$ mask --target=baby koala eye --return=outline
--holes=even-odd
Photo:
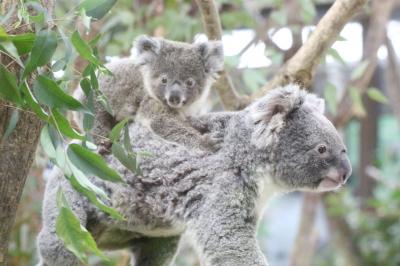
[[[326,145],[319,145],[317,149],[320,154],[324,154],[327,150],[327,149]]]
[[[168,80],[166,76],[162,76],[161,79],[161,83],[165,85],[166,83],[167,85]]]
[[[190,79],[187,79],[185,83],[187,87],[192,87],[195,83],[195,82],[192,78],[188,78]]]

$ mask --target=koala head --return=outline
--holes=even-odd
[[[264,150],[269,153],[269,166],[268,170],[276,184],[286,189],[293,190],[316,191],[324,191],[335,190],[345,184],[352,171],[349,159],[346,153],[346,148],[337,131],[328,119],[323,115],[324,109],[324,100],[299,88],[295,85],[288,86],[276,89],[270,92],[263,98],[249,107],[250,115],[250,121],[253,125],[251,140],[252,144],[258,149]]]
[[[150,96],[158,100],[172,108],[180,108],[188,106],[200,98],[203,93],[208,92],[209,87],[218,74],[223,68],[223,52],[221,42],[215,41],[211,41],[199,44],[191,44],[178,42],[145,36],[141,36],[136,39],[135,46],[137,63],[140,67],[142,74],[145,87]]]

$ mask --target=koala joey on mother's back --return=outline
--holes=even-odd
[[[217,77],[219,72],[223,69],[223,51],[221,42],[215,41],[208,41],[203,43],[193,44],[172,41],[160,38],[141,36],[135,40],[134,49],[136,53],[135,58],[125,58],[117,60],[107,65],[113,75],[99,75],[99,87],[103,94],[108,98],[110,106],[114,114],[110,115],[100,103],[96,103],[96,114],[93,131],[96,144],[105,147],[111,144],[98,136],[106,136],[115,123],[126,117],[135,117],[135,120],[147,126],[155,133],[164,139],[191,147],[205,149],[214,149],[217,139],[208,134],[204,134],[190,126],[184,115],[195,115],[194,105],[202,105],[197,102],[207,97],[211,85]]]

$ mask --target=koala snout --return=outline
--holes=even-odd
[[[168,105],[173,108],[179,108],[183,106],[186,102],[185,96],[183,94],[181,90],[177,89],[172,89],[166,96],[166,100]]]
[[[352,170],[349,159],[348,159],[347,155],[344,155],[344,158],[340,159],[339,164],[334,166],[331,166],[328,170],[327,174],[326,175],[319,185],[317,189],[317,191],[323,192],[324,191],[336,190],[345,184],[350,176],[352,172]]]

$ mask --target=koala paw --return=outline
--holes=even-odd
[[[217,151],[221,148],[223,140],[223,135],[215,133],[207,133],[202,135],[202,146],[206,147],[207,149],[212,151],[213,152]]]
[[[98,153],[103,156],[106,155],[107,155],[111,153],[111,150],[112,142],[108,140],[102,140],[100,144],[98,146]]]

